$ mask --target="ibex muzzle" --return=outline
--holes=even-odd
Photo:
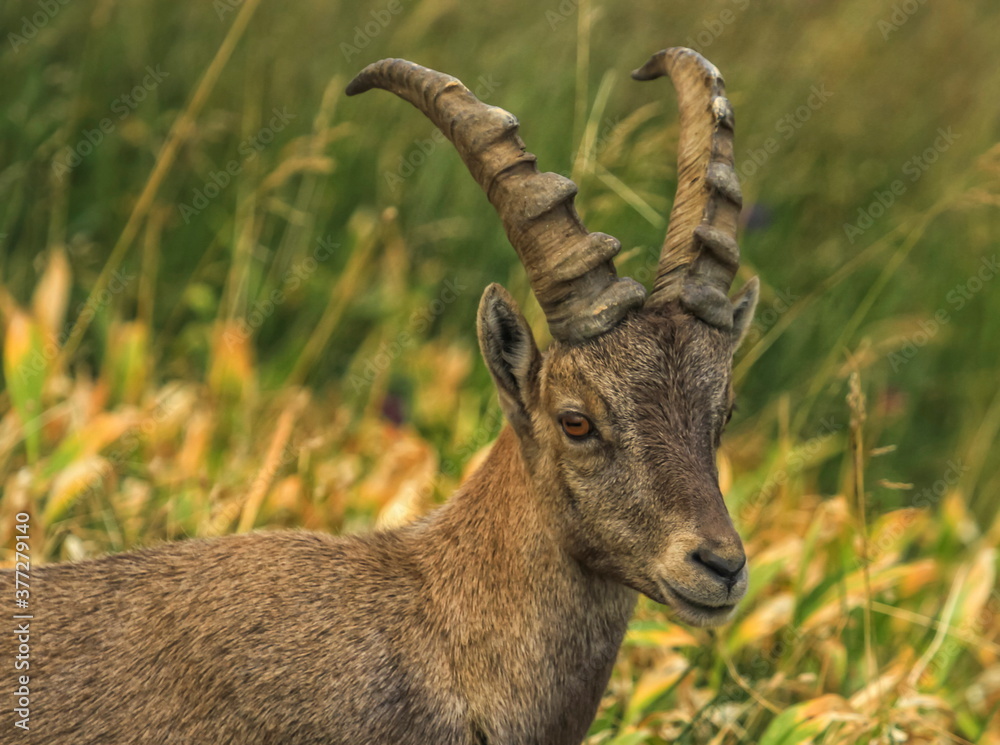
[[[410,525],[369,535],[336,538],[310,533],[264,533],[174,544],[87,562],[42,568],[33,572],[32,742],[63,745],[106,743],[424,745],[577,744],[587,734],[639,592],[673,607],[679,618],[696,625],[715,625],[727,619],[747,587],[746,559],[719,492],[714,456],[732,408],[731,361],[758,299],[755,279],[732,301],[727,296],[739,262],[736,232],[741,197],[733,165],[733,118],[717,69],[691,50],[670,48],[633,74],[640,80],[668,74],[678,88],[681,114],[678,191],[652,294],[615,272],[616,239],[584,229],[573,206],[576,185],[559,175],[538,173],[509,113],[480,103],[458,80],[402,60],[384,60],[367,67],[347,88],[351,95],[376,87],[392,91],[422,110],[449,138],[499,214],[549,323],[554,343],[542,354],[514,300],[497,284],[486,289],[477,315],[480,344],[508,422],[488,458],[443,508]],[[1,659],[12,660],[11,634],[0,635]]]

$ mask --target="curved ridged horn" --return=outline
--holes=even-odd
[[[412,104],[433,122],[450,141],[499,214],[508,237],[525,268],[534,293],[544,311],[553,338],[573,344],[610,330],[630,309],[642,306],[647,295],[642,285],[628,278],[618,278],[612,260],[621,248],[617,239],[602,233],[588,233],[573,207],[577,188],[571,180],[554,173],[538,173],[535,160],[518,135],[518,121],[511,113],[482,103],[457,78],[399,59],[385,59],[367,66],[347,87],[346,95],[355,95],[374,88],[386,89]]]
[[[678,93],[680,120],[678,155],[678,184],[667,233],[660,257],[656,281],[649,303],[660,303],[679,299],[684,307],[707,323],[725,329],[732,328],[733,314],[728,294],[739,264],[739,249],[736,236],[742,200],[738,179],[734,166],[734,114],[725,93],[724,82],[717,68],[694,50],[678,47],[658,52],[641,68],[631,73],[635,80],[651,80],[668,74]]]

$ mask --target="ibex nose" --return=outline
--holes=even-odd
[[[732,583],[746,564],[746,558],[742,548],[730,549],[720,554],[707,547],[703,547],[694,552],[692,558],[697,562],[708,568],[728,583]]]

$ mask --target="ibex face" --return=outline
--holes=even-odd
[[[482,104],[456,79],[401,60],[384,60],[368,67],[348,86],[349,95],[380,86],[417,105],[450,139],[500,215],[509,238],[521,258],[555,340],[544,355],[539,352],[527,323],[506,291],[494,284],[484,293],[479,312],[479,336],[484,357],[498,387],[502,408],[516,433],[539,499],[546,500],[554,517],[553,533],[584,566],[674,607],[681,619],[696,625],[714,625],[726,619],[748,586],[744,550],[728,516],[717,481],[715,452],[732,407],[731,358],[751,319],[758,295],[755,279],[731,302],[727,294],[740,260],[735,237],[741,199],[733,162],[733,117],[718,71],[698,54],[686,49],[671,49],[656,55],[632,76],[645,81],[668,73],[679,91],[681,118],[678,189],[652,295],[635,281],[617,277],[612,261],[621,246],[612,236],[586,232],[573,207],[576,185],[555,173],[539,173],[517,134],[517,120],[505,111]]]
[[[553,350],[540,376],[540,405],[536,414],[537,437],[554,467],[537,475],[560,485],[567,515],[584,561],[659,602],[670,604],[684,621],[702,626],[724,621],[747,589],[745,555],[721,497],[715,465],[715,452],[732,407],[730,373],[734,339],[728,332],[714,329],[681,313],[647,313],[635,316],[585,346]],[[590,434],[582,438],[567,433],[566,421],[574,424],[579,416],[589,423]]]
[[[519,437],[526,461],[543,498],[553,501],[553,513],[563,517],[560,533],[583,564],[674,608],[681,620],[697,625],[713,625],[726,620],[748,586],[742,544],[731,523],[718,486],[714,455],[732,408],[731,360],[740,332],[714,328],[673,306],[633,312],[607,333],[575,346],[555,342],[542,358],[513,302],[501,288],[493,285],[484,296],[480,320],[484,352],[500,388],[503,407]],[[751,316],[748,302],[736,306],[740,330]]]

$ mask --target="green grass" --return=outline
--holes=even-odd
[[[510,2],[474,8],[449,2],[281,5],[68,3],[49,14],[37,1],[3,5],[0,96],[0,312],[4,363],[0,415],[0,556],[10,557],[13,513],[30,509],[46,559],[78,558],[162,540],[271,526],[353,530],[415,514],[445,496],[500,429],[498,406],[475,345],[474,311],[485,284],[500,280],[520,299],[540,339],[545,325],[495,215],[454,154],[415,110],[385,93],[345,100],[341,89],[365,63],[398,55],[452,73],[522,119],[522,135],[543,168],[573,175],[586,224],[623,240],[619,271],[647,281],[675,188],[676,106],[668,83],[635,84],[627,74],[663,46],[694,43],[724,72],[737,116],[737,153],[747,206],[742,279],[758,273],[765,287],[757,324],[736,366],[740,404],[720,457],[728,500],[752,558],[752,592],[734,623],[714,634],[681,628],[658,606],[642,604],[593,732],[593,743],[1000,742],[1000,596],[996,590],[1000,332],[999,284],[1000,130],[992,93],[1000,88],[999,7],[985,0],[961,4],[712,1],[689,5]]]

